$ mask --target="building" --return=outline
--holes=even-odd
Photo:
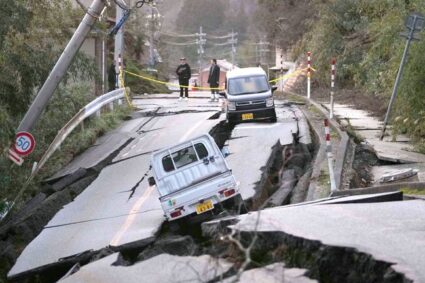
[[[220,77],[219,84],[220,86],[224,86],[226,74],[227,72],[238,67],[230,62],[224,59],[225,60],[217,60],[217,64],[220,68]],[[210,68],[210,66],[206,67],[207,68],[202,69],[200,76],[200,81],[197,82],[198,85],[202,87],[209,87],[208,80]]]
[[[107,92],[108,88],[107,87],[107,56],[108,54],[107,39],[106,35],[102,32],[98,30],[93,29],[89,34],[83,43],[79,51],[82,52],[90,58],[94,60],[99,75],[100,75],[98,79],[96,79],[93,86],[94,86],[95,95],[98,96],[103,94]],[[91,4],[92,0],[79,0],[87,9]],[[73,8],[80,8],[79,3],[78,5],[75,1],[71,1]]]

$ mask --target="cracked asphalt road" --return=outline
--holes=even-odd
[[[180,102],[175,99],[150,97],[150,99],[141,99],[134,101],[142,114],[154,111],[158,113],[168,113],[168,115],[153,116],[148,119],[139,119],[139,125],[133,125],[133,141],[124,148],[109,165],[103,169],[96,180],[72,202],[59,211],[43,230],[24,250],[13,267],[7,276],[12,277],[56,263],[62,258],[68,257],[90,250],[96,251],[109,246],[118,247],[154,237],[164,220],[156,189],[147,185],[147,178],[142,178],[149,170],[150,153],[163,147],[186,140],[192,137],[208,132],[222,120],[224,115],[215,119],[209,119],[220,110],[217,104],[208,103],[209,94],[197,93],[198,98]],[[290,111],[280,104],[278,112],[279,120],[276,124],[257,123],[237,125],[235,129],[235,137],[242,133],[248,139],[231,139],[229,148],[234,151],[228,161],[235,171],[236,178],[243,184],[242,191],[247,190],[243,195],[250,198],[254,179],[261,176],[261,169],[271,153],[271,146],[279,140],[283,144],[292,142],[290,133],[297,127]],[[309,142],[308,127],[304,124],[302,136]],[[247,150],[251,152],[247,155],[243,152]],[[138,184],[134,191],[130,190]]]

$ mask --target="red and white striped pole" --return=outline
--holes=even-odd
[[[326,145],[326,149],[327,157],[328,161],[329,173],[331,188],[331,192],[337,191],[336,190],[335,178],[334,174],[333,165],[333,160],[332,147],[330,139],[330,134],[329,123],[328,119],[325,119],[324,122],[325,129]]]
[[[307,96],[309,100],[311,96],[311,52],[307,52]]]
[[[330,119],[333,119],[334,115],[334,91],[335,83],[336,65],[336,60],[337,59],[333,58],[331,64],[331,83],[330,102]]]

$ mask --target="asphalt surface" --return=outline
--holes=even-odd
[[[151,152],[166,146],[174,144],[208,132],[221,121],[222,117],[217,119],[209,119],[219,111],[218,103],[208,103],[209,94],[197,93],[198,98],[193,98],[188,101],[177,101],[176,95],[145,97],[135,100],[136,106],[140,108],[141,117],[127,123],[123,131],[135,139],[123,149],[122,149],[110,165],[103,169],[96,180],[72,202],[67,205],[54,216],[43,230],[23,251],[7,276],[12,277],[57,262],[62,258],[73,256],[89,250],[98,250],[110,246],[117,247],[153,238],[161,226],[164,220],[157,193],[154,187],[149,187],[146,178],[149,174],[149,161]],[[235,134],[251,137],[249,142],[238,143],[236,139],[230,143],[230,149],[234,150],[228,161],[235,171],[236,178],[241,182],[242,196],[247,197],[252,196],[252,184],[258,180],[260,171],[271,152],[270,147],[280,139],[282,143],[291,143],[290,132],[296,129],[293,117],[293,111],[287,111],[279,105],[279,122],[274,124],[251,125],[247,123],[236,128]],[[99,158],[90,150],[88,155],[83,154],[70,168],[77,168],[85,162],[94,164]],[[110,142],[106,142],[102,149],[110,153],[118,147]],[[307,130],[306,124],[301,124],[302,131]],[[302,134],[307,141],[309,137],[308,132]]]
[[[300,110],[295,107],[287,107],[279,103],[276,109],[278,117],[278,123],[250,123],[238,124],[233,131],[230,139],[228,143],[230,155],[227,159],[236,179],[240,181],[241,193],[243,199],[248,199],[254,196],[257,183],[261,178],[263,172],[263,168],[266,164],[272,152],[272,148],[278,143],[281,145],[287,145],[293,142],[292,133],[297,133],[297,119],[299,126],[301,139],[300,142],[307,144],[311,143],[311,139],[308,128],[308,125]]]
[[[182,257],[162,254],[130,266],[114,266],[113,263],[117,261],[118,254],[114,254],[83,267],[76,273],[60,281],[64,283],[109,283],[124,282],[128,283],[153,282],[182,282],[193,283],[206,282],[226,272],[233,265],[225,260],[218,260],[209,256],[205,255],[198,257]]]
[[[328,204],[319,202],[296,206],[272,208],[238,217],[241,221],[232,227],[237,231],[280,231],[286,234],[314,241],[318,241],[327,246],[351,247],[358,251],[371,255],[375,259],[390,263],[396,271],[404,274],[415,282],[425,282],[425,239],[422,234],[425,226],[425,220],[423,216],[425,212],[425,200],[413,200],[411,201],[398,201],[374,203],[339,204],[331,200]],[[257,220],[259,216],[258,226]]]

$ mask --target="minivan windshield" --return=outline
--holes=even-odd
[[[228,84],[228,91],[229,95],[240,95],[258,93],[265,92],[269,90],[269,85],[267,81],[266,76],[262,75],[255,76],[250,76],[237,78],[233,78],[229,79]]]

